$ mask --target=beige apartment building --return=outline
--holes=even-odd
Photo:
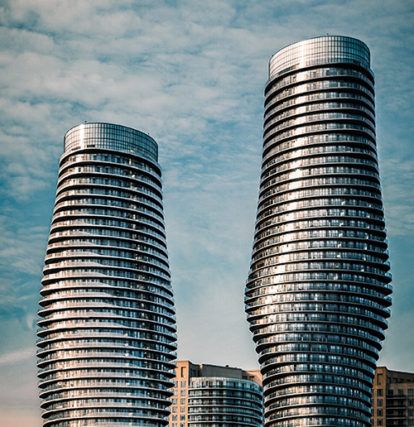
[[[241,425],[259,427],[263,425],[263,396],[260,371],[256,370],[247,371],[237,368],[205,364],[195,364],[188,360],[177,360],[170,419],[170,427],[207,426],[211,424],[229,425]]]
[[[389,370],[385,367],[377,367],[375,374],[373,389],[373,408],[372,427],[407,427],[414,426],[414,373],[401,372]]]

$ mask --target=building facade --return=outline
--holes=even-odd
[[[263,376],[265,407],[265,427],[329,426],[371,426],[371,390],[375,367],[389,313],[391,291],[386,237],[375,136],[374,77],[370,67],[370,51],[364,43],[353,38],[341,36],[323,36],[286,46],[272,57],[269,64],[269,77],[265,91],[264,134],[262,168],[252,261],[246,288],[246,309]]]
[[[171,286],[164,225],[161,179],[157,144],[151,137],[134,129],[107,123],[85,123],[70,129],[64,137],[64,152],[60,160],[56,198],[46,255],[41,292],[38,328],[38,370],[43,424],[48,427],[95,426],[161,426],[168,425],[169,410],[176,345],[175,311]]]
[[[375,376],[373,386],[373,402],[372,427],[407,427],[414,426],[414,373],[401,372],[389,370],[385,367],[378,367],[375,372]]]
[[[263,423],[263,409],[261,379],[260,371],[245,371],[241,369],[212,365],[198,365],[186,360],[177,361],[176,373],[170,420],[170,427],[203,427],[214,426],[227,427],[243,425],[247,427],[261,427]]]

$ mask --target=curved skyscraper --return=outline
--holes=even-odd
[[[158,163],[157,144],[151,137],[134,129],[106,123],[84,123],[66,132],[60,165],[55,205],[45,261],[41,292],[38,347],[39,385],[44,426],[53,427],[90,426],[162,426],[167,425],[176,347],[174,303],[171,286],[164,225],[160,167]]]
[[[389,312],[391,290],[386,236],[376,149],[374,97],[374,77],[370,67],[370,51],[364,43],[353,38],[340,36],[323,36],[290,45],[276,53],[270,60],[268,81],[265,90],[264,135],[261,180],[251,269],[246,287],[246,309],[263,376],[266,427],[332,426],[370,426],[372,380]]]

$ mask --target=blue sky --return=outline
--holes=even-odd
[[[280,0],[274,1],[188,0],[166,1],[3,0],[0,4],[0,127],[0,264],[1,276],[0,299],[0,418],[4,427],[40,427],[36,384],[34,351],[36,310],[44,254],[54,197],[58,159],[62,151],[62,137],[67,129],[83,121],[110,121],[146,131],[158,141],[163,172],[168,242],[178,314],[179,356],[196,362],[228,364],[248,368],[256,367],[256,359],[243,308],[243,293],[250,260],[259,178],[264,84],[267,78],[267,60],[279,48],[301,39],[326,34],[344,34],[363,39],[371,48],[373,69],[376,75],[378,144],[395,292],[392,318],[380,362],[394,369],[414,371],[414,310],[414,289],[412,281],[414,226],[413,201],[414,173],[413,125],[414,3],[409,0]]]

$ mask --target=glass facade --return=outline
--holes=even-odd
[[[157,144],[150,136],[133,129],[106,123],[84,123],[68,131],[64,140],[64,153],[61,157],[55,204],[47,250],[41,292],[38,328],[38,370],[42,413],[44,426],[56,427],[87,426],[159,426],[168,425],[168,419],[176,346],[175,310],[171,285],[163,215],[161,171],[157,161]]]
[[[188,391],[188,426],[197,427],[215,426],[226,427],[236,426],[259,427],[263,426],[263,416],[262,391],[260,385],[252,381],[240,379],[217,377],[198,377],[191,379]]]
[[[245,299],[247,313],[262,371],[265,403],[265,427],[329,426],[369,426],[371,413],[371,390],[375,366],[389,315],[391,289],[386,236],[376,149],[374,95],[374,78],[370,66],[370,52],[365,44],[353,38],[340,36],[322,36],[285,47],[270,59],[269,78],[265,91],[264,134],[262,167],[254,245]]]

